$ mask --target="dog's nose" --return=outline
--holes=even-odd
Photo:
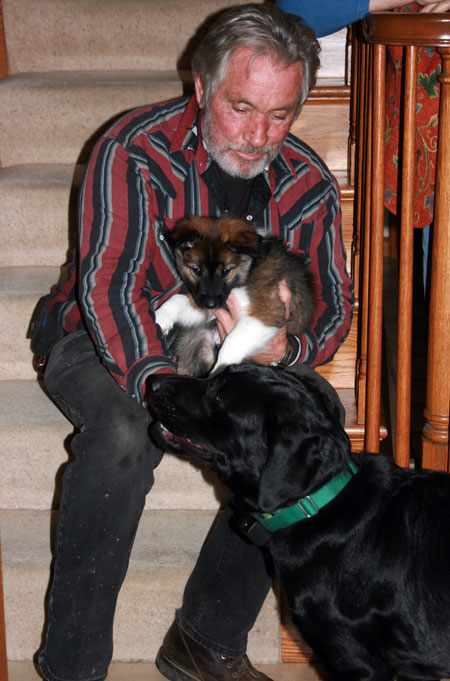
[[[221,296],[216,296],[212,297],[202,296],[200,301],[201,307],[208,309],[216,309],[222,307],[225,301],[225,299]]]
[[[162,388],[162,381],[159,375],[154,375],[147,378],[146,383],[147,392],[154,394],[161,390]]]

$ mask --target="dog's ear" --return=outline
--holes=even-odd
[[[193,248],[202,238],[199,232],[196,228],[195,216],[189,216],[178,223],[173,231],[168,233],[167,238],[172,248],[181,248],[186,249]]]
[[[246,230],[238,233],[232,236],[227,240],[225,241],[225,245],[232,251],[239,254],[248,255],[254,258],[262,257],[261,247],[262,237],[258,234],[250,230]]]
[[[316,490],[342,470],[342,462],[346,459],[349,448],[348,438],[338,417],[325,405],[307,405],[301,412],[294,410],[295,416],[288,416],[284,410],[285,417],[276,419],[270,424],[267,435],[269,443],[270,455],[260,476],[258,494],[258,506],[262,512],[271,513],[282,507],[290,505]],[[289,409],[289,405],[285,404],[283,410]]]

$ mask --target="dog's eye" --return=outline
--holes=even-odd
[[[230,274],[231,270],[231,269],[224,268],[222,271],[222,277],[226,277]]]
[[[216,393],[214,397],[215,401],[220,404],[224,403],[223,402],[223,399],[219,393]]]
[[[190,268],[192,272],[195,276],[200,277],[202,273],[202,271],[200,267],[192,267]]]

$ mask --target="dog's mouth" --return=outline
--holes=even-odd
[[[195,442],[189,438],[171,432],[162,422],[158,421],[153,425],[152,432],[159,444],[178,454],[186,456],[190,456],[195,459],[207,460],[211,458],[211,454],[208,449],[199,443]]]

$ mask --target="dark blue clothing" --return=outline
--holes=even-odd
[[[311,0],[277,0],[276,5],[285,12],[301,16],[308,25],[313,28],[318,38],[331,34],[358,20],[363,18],[368,12],[369,4],[369,0],[316,0],[315,2]]]

